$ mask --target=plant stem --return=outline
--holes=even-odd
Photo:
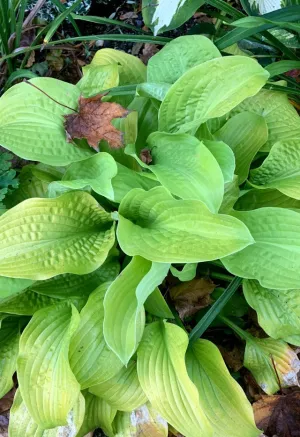
[[[247,340],[252,340],[252,335],[248,333],[235,324],[233,321],[226,317],[221,315],[217,317],[220,320],[229,327],[241,338],[246,341]]]
[[[204,316],[197,324],[190,333],[189,338],[191,344],[197,340],[205,331],[219,314],[224,307],[228,302],[234,294],[241,284],[243,278],[235,277],[228,286],[220,297],[212,306]]]
[[[234,278],[233,276],[225,274],[218,272],[210,272],[209,275],[212,279],[217,279],[222,280],[227,282],[231,282]]]

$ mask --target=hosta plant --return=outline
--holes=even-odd
[[[0,398],[11,389],[13,373],[17,372],[18,387],[10,415],[10,437],[83,436],[100,426],[108,436],[168,436],[168,428],[188,437],[258,437],[261,432],[255,425],[251,406],[239,384],[232,378],[217,347],[210,341],[197,338],[217,314],[220,326],[227,325],[246,342],[245,364],[266,393],[275,393],[280,386],[295,384],[299,363],[291,345],[300,345],[300,317],[298,299],[300,260],[299,170],[300,118],[284,93],[263,89],[270,75],[257,61],[246,56],[222,56],[211,41],[201,36],[186,36],[174,40],[151,58],[147,68],[135,57],[110,49],[100,49],[89,66],[83,68],[83,78],[76,86],[49,78],[40,78],[14,85],[0,98],[0,144],[22,158],[37,162],[24,167],[19,175],[20,185],[3,199],[7,211],[0,217],[0,321]],[[218,269],[219,277],[236,276],[234,288],[244,279],[244,295],[249,305],[257,311],[260,325],[270,337],[257,339],[242,329],[224,305],[234,290],[232,286],[222,294],[189,336],[183,325],[165,293],[167,278],[171,274],[183,283],[208,270]]]

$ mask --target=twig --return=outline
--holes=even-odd
[[[77,113],[79,113],[80,112],[75,109],[70,107],[59,102],[50,96],[45,92],[41,89],[32,83],[30,82],[26,79],[24,79],[24,82],[31,86],[35,88],[45,95],[50,99],[55,102],[55,103],[60,105]]]
[[[22,27],[23,28],[24,28],[31,24],[31,23],[38,12],[43,6],[46,1],[47,0],[38,0],[36,4],[24,21]]]

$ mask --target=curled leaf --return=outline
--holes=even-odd
[[[65,128],[68,142],[70,142],[75,138],[86,138],[90,146],[97,150],[100,140],[106,140],[112,148],[116,149],[122,147],[123,143],[122,138],[122,132],[112,125],[111,122],[114,118],[120,118],[125,117],[129,112],[120,105],[116,103],[106,102],[101,101],[103,94],[99,94],[89,98],[79,97],[79,104],[78,113],[74,114],[69,114],[65,116]]]

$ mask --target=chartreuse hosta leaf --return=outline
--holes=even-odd
[[[105,433],[108,437],[114,437],[114,431],[113,433],[112,423],[116,415],[117,411],[116,409],[112,407],[106,402],[98,397],[93,395],[87,391],[83,392],[85,400],[85,414],[84,418],[83,423],[76,437],[85,437],[90,431],[94,431],[98,427],[102,428]]]
[[[74,163],[69,166],[61,181],[57,182],[53,182],[53,184],[58,184],[68,190],[80,190],[89,187],[97,193],[111,200],[114,200],[114,193],[112,185],[112,178],[116,176],[117,172],[117,165],[112,156],[105,152],[100,152],[78,163]],[[51,190],[51,184],[49,188]]]
[[[281,142],[277,142],[272,148],[269,154],[261,166],[250,173],[250,182],[257,188],[271,188],[276,189],[285,195],[295,199],[300,200],[300,152],[299,148],[300,134],[299,139]]]
[[[184,74],[190,68],[215,58],[222,57],[216,46],[211,41],[211,40],[201,35],[188,35],[186,36],[178,37],[163,47],[160,51],[150,58],[147,68],[147,81],[151,83],[165,83],[172,84]]]
[[[77,108],[80,91],[76,86],[51,78],[36,78],[29,81],[60,103],[56,103],[39,90],[24,82],[16,85],[9,89],[0,99],[0,144],[22,158],[41,162],[52,165],[64,166],[76,161],[79,161],[93,154],[90,148],[82,148],[67,141],[65,132],[63,115],[70,114],[71,110],[59,104],[61,103],[75,109]]]
[[[138,374],[141,385],[152,406],[158,413],[181,433],[186,436],[191,437],[209,437],[213,435],[213,431],[203,410],[200,405],[198,392],[195,386],[190,379],[186,370],[185,355],[188,344],[188,338],[186,333],[182,329],[175,325],[162,321],[152,323],[146,327],[143,339],[138,350],[138,358],[137,362]]]
[[[185,264],[182,269],[183,270],[179,270],[174,266],[170,266],[170,270],[173,276],[177,277],[181,282],[189,281],[195,278],[196,274],[197,267],[197,263],[192,263],[188,264]]]
[[[29,411],[35,422],[45,429],[67,424],[67,416],[74,405],[79,394],[80,386],[71,370],[68,358],[70,340],[77,328],[80,320],[79,315],[75,307],[66,303],[62,303],[37,311],[21,335],[17,365],[18,380],[22,397]]]
[[[220,208],[219,213],[226,214],[230,214],[237,201],[239,197],[240,192],[238,182],[238,176],[234,175],[232,182],[229,182],[225,183],[224,190],[224,195],[222,203]]]
[[[239,252],[222,259],[223,263],[228,270],[235,275],[250,279],[257,279],[265,287],[279,289],[297,288],[299,284],[300,254],[300,215],[296,212],[287,209],[270,207],[257,209],[253,211],[238,212],[234,212],[234,216],[245,223],[254,238],[255,243]]]
[[[4,312],[9,314],[20,315],[33,315],[37,311],[41,309],[61,302],[61,299],[51,297],[37,293],[31,290],[25,290],[10,297],[0,300],[0,312]],[[83,295],[82,297],[68,298],[68,296],[65,300],[72,303],[77,307],[81,308],[85,303],[88,297]]]
[[[137,139],[135,143],[136,149],[139,151],[143,149],[146,141],[150,133],[154,132],[158,130],[158,110],[151,99],[139,96],[135,96],[134,100],[131,103],[128,108],[128,109],[133,111],[137,111],[138,115],[138,134]]]
[[[239,384],[232,378],[217,347],[212,343],[206,340],[198,340],[187,349],[186,361],[188,374],[198,389],[200,402],[201,406],[213,428],[214,432],[214,437],[241,437],[255,437],[261,434],[255,425],[252,407]]]
[[[184,263],[206,261],[220,258],[226,254],[234,253],[254,242],[254,241],[246,226],[234,217],[224,215],[212,214],[202,202],[190,200],[175,200],[165,188],[158,187],[146,192],[139,189],[132,190],[121,202],[119,210],[119,221],[117,233],[119,243],[123,251],[130,256],[139,255],[154,262],[171,263]]]
[[[80,393],[75,404],[72,409],[69,413],[67,417],[67,424],[62,426],[56,427],[58,428],[44,430],[43,437],[70,437],[74,436],[74,437],[78,435],[84,420],[85,412],[85,400],[84,396]]]
[[[139,407],[147,402],[147,398],[141,387],[137,373],[136,362],[133,361],[128,364],[127,368],[123,367],[117,374],[110,379],[100,384],[90,387],[89,391],[93,394],[103,399],[116,409],[122,411],[127,411],[129,412]]]
[[[150,314],[154,315],[154,316],[166,319],[169,318],[174,318],[173,314],[158,287],[156,287],[154,291],[150,294],[145,302],[144,306],[146,311]]]
[[[122,364],[118,357],[110,350],[106,344],[103,334],[103,326],[104,312],[103,301],[105,293],[110,283],[104,283],[97,288],[90,296],[80,315],[81,320],[78,328],[72,338],[70,345],[69,359],[71,368],[77,380],[80,384],[82,390],[107,380],[117,373],[121,369]]]
[[[0,258],[0,274],[9,277],[19,277],[31,279],[46,279],[59,274],[66,273],[86,274],[94,270],[102,264],[114,242],[114,228],[111,216],[101,208],[93,197],[86,193],[74,191],[63,195],[55,199],[29,199],[11,209],[0,217],[0,237],[1,241]]]
[[[173,194],[183,199],[187,199],[200,200],[205,203],[212,212],[217,212],[221,204],[224,191],[224,178],[220,167],[217,161],[213,155],[204,144],[191,135],[183,134],[171,134],[156,132],[149,136],[147,142],[152,158],[152,162],[148,167],[155,175],[162,185],[163,185]]]
[[[9,437],[64,437],[62,436],[71,437],[76,436],[83,422],[85,410],[85,402],[84,398],[80,393],[78,399],[73,408],[68,415],[67,421],[67,425],[45,430],[36,423],[35,423],[28,410],[22,398],[20,390],[18,389],[15,395],[13,404],[10,411],[9,432]]]
[[[144,304],[147,298],[156,287],[161,284],[168,272],[170,264],[164,263],[153,263],[137,255],[110,286],[105,296],[104,303],[105,316],[104,317],[104,333],[105,339],[108,345],[115,353],[126,366],[135,351],[143,335],[145,320]]]
[[[16,365],[19,347],[20,329],[19,324],[17,318],[7,318],[1,322],[0,337],[0,398],[2,398],[13,386],[12,376],[16,370]]]
[[[143,63],[138,57],[125,53],[125,52],[108,48],[104,48],[96,52],[96,53],[91,63],[89,68],[96,66],[103,65],[117,64],[119,72],[119,85],[135,84],[145,82],[146,78],[146,67]]]
[[[274,144],[279,141],[286,141],[292,139],[296,139],[300,137],[300,118],[296,110],[290,102],[286,93],[281,93],[277,91],[266,90],[264,89],[254,96],[245,100],[233,110],[233,114],[246,111],[253,112],[264,117],[268,127],[268,140],[261,150],[265,151],[269,151]],[[276,85],[280,85],[279,81]]]
[[[82,68],[83,76],[77,84],[77,87],[79,87],[81,94],[85,97],[90,97],[95,95],[105,90],[118,86],[119,82],[119,73],[117,64],[112,64],[108,65],[104,65],[94,66],[89,65]]]
[[[217,161],[220,167],[223,174],[224,182],[227,183],[231,182],[233,180],[235,169],[235,158],[234,154],[232,150],[228,145],[221,141],[216,141],[204,140],[203,142],[209,151],[210,151]]]
[[[300,369],[300,362],[297,355],[293,349],[284,341],[270,338],[256,338],[231,323],[227,321],[227,325],[232,327],[237,334],[246,341],[246,345],[244,359],[244,366],[252,373],[258,384],[267,394],[275,394],[280,388],[278,381],[279,377],[281,387],[286,387],[298,385],[297,375]]]
[[[104,282],[113,281],[119,273],[120,265],[116,256],[119,252],[112,249],[107,259],[99,268],[88,274],[84,275],[67,274],[59,275],[44,281],[37,281],[29,288],[39,294],[57,298],[75,297],[76,298],[88,295]],[[0,282],[1,284],[1,277]]]
[[[292,209],[300,209],[300,201],[287,196],[275,189],[251,189],[243,194],[238,200],[235,206],[235,210],[251,210],[260,208],[265,207],[276,207]]]
[[[269,336],[275,339],[282,339],[294,345],[300,346],[300,294],[299,289],[285,290],[279,290],[267,288],[263,288],[257,281],[251,280],[243,280],[243,289],[244,295],[249,305],[257,312],[259,324]]]
[[[26,279],[10,278],[2,276],[0,276],[0,301],[1,303],[1,299],[8,298],[16,294],[21,292],[30,286],[34,283],[34,281]]]
[[[159,437],[168,437],[168,423],[153,409],[152,405],[148,403],[129,413],[127,412],[118,412],[115,418],[113,425],[115,432],[115,437],[129,437],[136,436]]]
[[[171,86],[171,84],[167,83],[154,83],[144,82],[146,83],[139,84],[137,87],[137,93],[139,96],[148,97],[154,99],[156,99],[152,101],[159,110],[160,103],[164,98],[166,94]]]
[[[268,128],[265,120],[262,116],[249,112],[242,112],[229,119],[227,123],[218,131],[213,135],[219,140],[221,140],[229,146],[230,146],[234,153],[236,162],[235,173],[238,175],[240,184],[244,182],[247,178],[252,160],[256,154],[267,141],[268,139]]]
[[[141,188],[147,191],[148,190],[160,184],[159,182],[151,179],[143,175],[143,173],[135,171],[121,164],[117,163],[117,167],[118,171],[116,176],[111,180],[114,194],[114,201],[120,203],[127,193],[134,188]]]
[[[220,117],[231,110],[246,98],[256,94],[267,81],[269,74],[254,60],[250,58],[239,56],[231,56],[211,60],[190,69],[172,85],[161,105],[159,112],[159,130],[169,132],[183,132],[194,131],[203,123],[211,118]]]

